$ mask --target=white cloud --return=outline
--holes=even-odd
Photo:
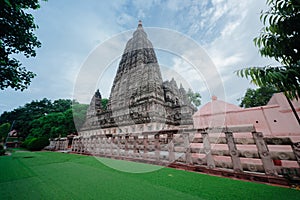
[[[205,49],[207,50],[209,55],[218,69],[222,77],[226,92],[227,100],[233,103],[236,103],[237,96],[242,97],[248,87],[252,87],[247,80],[239,78],[233,72],[247,66],[263,65],[272,62],[271,60],[259,57],[258,50],[253,43],[253,38],[259,34],[259,28],[261,25],[259,19],[259,11],[263,6],[265,2],[259,2],[255,3],[247,1],[232,3],[232,1],[223,1],[220,5],[215,7],[218,11],[218,15],[226,15],[221,18],[227,18],[225,25],[220,31],[221,34],[212,41],[213,42],[205,44]],[[222,4],[225,8],[219,8]]]
[[[9,90],[1,92],[3,104],[8,106],[1,111],[21,105],[33,99],[40,99],[46,97],[53,99],[67,97],[72,93],[72,87],[73,79],[89,54],[95,47],[121,31],[135,28],[138,20],[142,18],[144,26],[153,26],[172,29],[186,34],[204,47],[217,68],[217,73],[210,74],[203,69],[202,73],[208,75],[202,79],[196,76],[191,66],[181,59],[177,58],[161,65],[168,66],[173,65],[172,69],[188,83],[195,90],[205,91],[206,85],[196,83],[204,79],[213,82],[219,72],[230,102],[235,103],[236,96],[242,96],[249,85],[248,81],[237,77],[232,73],[237,69],[247,66],[260,66],[275,63],[268,59],[264,59],[259,56],[257,48],[253,44],[252,39],[258,35],[262,26],[259,21],[260,10],[265,7],[265,2],[260,0],[251,1],[221,0],[205,0],[201,1],[179,0],[172,0],[162,1],[158,0],[146,1],[142,0],[130,1],[95,1],[79,1],[73,4],[63,1],[49,1],[42,4],[42,8],[35,12],[36,21],[40,28],[36,33],[44,46],[38,50],[37,57],[28,61],[23,62],[39,75],[34,79],[30,89],[22,93]],[[196,52],[188,52],[183,50],[193,47],[181,45],[178,49],[184,59]],[[147,32],[151,40],[158,41],[153,43],[155,48],[160,46],[164,41],[159,40],[159,35],[154,35]],[[173,38],[173,44],[163,44],[169,47],[180,45],[181,38]],[[113,79],[115,74],[112,69],[107,78],[103,79],[107,83],[106,79]],[[106,95],[110,92],[109,86],[105,84]],[[126,41],[118,46],[122,52]]]
[[[168,9],[169,9],[173,11],[179,11],[177,10],[182,9],[182,4],[186,3],[185,2],[180,0],[169,0],[166,5]]]
[[[145,18],[145,14],[143,10],[141,8],[138,12],[138,18],[141,19]]]
[[[129,24],[136,19],[133,18],[133,17],[125,13],[122,13],[117,20],[117,23],[121,25],[124,25]]]
[[[138,9],[148,9],[152,6],[157,5],[155,4],[159,4],[162,2],[158,0],[146,0],[148,1],[140,0],[133,0],[132,3],[133,6]]]

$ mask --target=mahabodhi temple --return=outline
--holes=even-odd
[[[275,94],[266,106],[244,109],[217,99],[217,97],[212,97],[212,101],[204,105],[197,111],[188,98],[186,90],[173,79],[163,81],[160,69],[154,49],[146,34],[140,21],[137,28],[132,37],[127,43],[117,70],[113,83],[107,107],[103,108],[101,102],[101,92],[97,90],[91,100],[84,125],[74,138],[57,138],[49,143],[56,150],[67,150],[73,152],[117,159],[124,159],[186,169],[225,176],[272,183],[285,184],[292,182],[299,182],[300,146],[300,129],[297,121],[283,94]],[[299,116],[300,110],[300,105],[298,101],[291,102]]]

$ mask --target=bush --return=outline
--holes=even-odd
[[[49,141],[47,137],[41,137],[37,138],[30,138],[25,140],[23,144],[25,145],[23,146],[29,150],[34,151],[38,151],[43,149],[44,147],[49,145]]]
[[[28,148],[28,144],[31,143],[32,139],[33,140],[37,138],[29,137],[25,139],[25,140],[21,145],[22,148],[26,148],[27,149]]]
[[[3,146],[3,145],[0,144],[0,156],[4,155],[5,154],[5,150]]]

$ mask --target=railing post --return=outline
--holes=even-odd
[[[159,138],[159,134],[156,134],[155,137],[155,157],[156,161],[159,161],[160,159],[160,145]]]
[[[143,158],[146,159],[148,158],[147,153],[148,155],[148,135],[145,134],[143,140],[144,147],[143,152]]]
[[[168,144],[169,161],[170,163],[175,161],[175,156],[174,147],[173,136],[174,136],[172,132],[172,134],[168,134],[168,140],[170,140]]]
[[[201,133],[203,140],[203,145],[204,151],[206,155],[206,159],[208,168],[212,169],[215,168],[215,164],[212,154],[211,149],[211,145],[209,141],[208,133],[206,132],[201,132]]]
[[[134,141],[133,142],[133,154],[135,158],[138,152],[137,144],[138,136],[133,136]]]
[[[94,149],[95,155],[98,155],[99,151],[98,152],[99,148],[99,145],[98,136],[95,136],[94,143]]]
[[[81,140],[81,153],[85,153],[86,151],[86,140],[87,139],[83,138]]]
[[[129,136],[125,136],[125,157],[128,157],[129,152],[128,151],[128,144]]]
[[[236,145],[234,141],[233,134],[232,132],[225,132],[226,139],[228,146],[231,157],[232,162],[233,166],[233,170],[236,172],[242,172],[243,170],[239,156],[238,151],[236,147]]]
[[[113,156],[114,147],[113,149],[114,141],[113,136],[109,138],[109,145],[110,151],[110,155]]]
[[[183,133],[184,135],[183,134],[184,138],[184,142],[185,156],[185,160],[187,164],[192,164],[191,151],[189,137],[189,133]]]
[[[101,155],[103,151],[104,147],[103,149],[103,142],[102,144],[103,138],[103,136],[100,136],[98,140],[99,142],[99,148],[98,146],[99,150],[99,155]]]
[[[265,172],[266,175],[277,175],[277,171],[276,170],[273,162],[271,157],[267,146],[263,138],[263,134],[260,132],[252,132],[253,137],[257,147],[259,155],[260,155],[263,165]]]
[[[119,136],[116,136],[115,140],[116,142],[116,156],[119,157],[120,155],[120,140]]]
[[[84,138],[80,138],[80,153],[84,153]]]
[[[293,152],[295,156],[299,166],[300,168],[300,142],[295,142],[297,143],[292,143],[292,146],[291,144],[293,151]]]
[[[81,140],[79,137],[76,142],[76,146],[77,150],[76,152],[79,153],[81,153]]]
[[[103,142],[104,155],[107,155],[108,151],[107,153],[107,137],[105,136],[104,135]]]

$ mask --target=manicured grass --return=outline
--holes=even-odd
[[[158,167],[155,171],[144,173],[129,173],[113,169],[103,164],[103,162],[110,166],[121,169],[125,171],[147,171],[156,169],[149,165],[122,161],[116,161],[108,159],[101,159],[102,162],[93,157],[70,154],[57,153],[53,152],[20,152],[16,151],[10,156],[0,157],[0,199],[108,199],[187,199],[289,199],[300,199],[300,192],[293,189],[279,187],[262,184],[241,181],[217,177],[179,170]]]

